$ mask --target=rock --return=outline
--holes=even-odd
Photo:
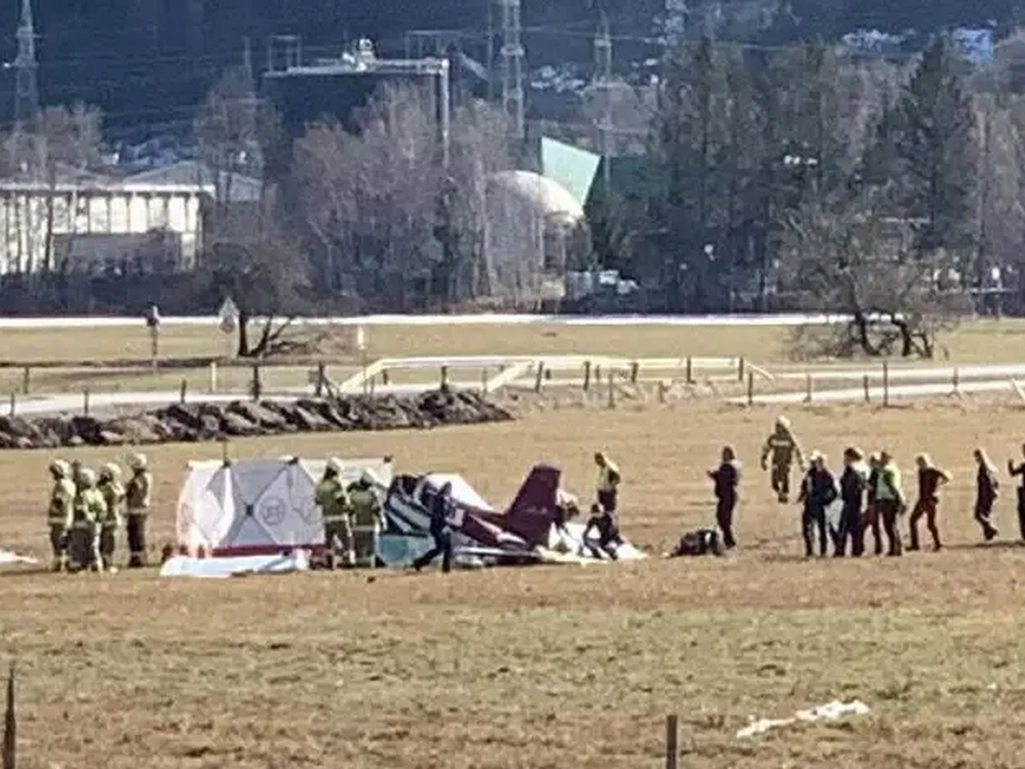
[[[102,445],[109,446],[119,446],[125,444],[125,438],[120,434],[108,429],[104,429],[99,432],[99,440]]]
[[[231,411],[226,411],[223,416],[223,429],[226,434],[233,436],[250,436],[261,435],[264,431],[257,425],[252,423],[239,414]]]
[[[101,428],[100,424],[95,418],[83,416],[71,418],[70,426],[73,433],[81,438],[86,444],[93,445],[98,445],[101,441],[100,436]]]
[[[315,408],[310,408],[307,401],[301,401],[295,405],[292,411],[301,428],[308,431],[318,431],[316,432],[328,431],[332,429],[332,423],[319,414]]]
[[[196,404],[189,403],[185,404],[173,404],[165,409],[165,417],[173,420],[184,426],[193,430],[198,430],[202,429],[203,425],[201,418],[202,412],[202,404]]]
[[[227,411],[238,415],[247,421],[263,429],[278,432],[286,429],[287,421],[280,413],[259,403],[248,401],[234,401],[228,405]]]

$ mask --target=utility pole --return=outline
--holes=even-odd
[[[613,132],[612,97],[612,42],[607,14],[602,10],[598,32],[594,41],[595,68],[593,85],[599,100],[600,115],[597,120],[598,136],[598,144],[602,155],[604,196],[608,206],[611,198],[611,163]]]
[[[502,91],[503,107],[507,115],[512,119],[515,136],[519,139],[525,138],[523,73],[524,51],[521,41],[521,25],[520,20],[521,0],[499,0],[502,4],[503,45],[501,51],[503,65],[503,87]]]
[[[31,4],[31,0],[23,0],[20,21],[17,31],[18,53],[14,63],[16,74],[15,105],[15,120],[18,128],[23,128],[38,117],[39,107],[37,76],[37,63],[35,51],[35,37]]]

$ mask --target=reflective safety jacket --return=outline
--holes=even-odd
[[[48,513],[48,525],[69,528],[73,520],[74,506],[76,494],[76,488],[74,482],[67,478],[60,478],[55,483],[51,495]]]
[[[789,467],[796,462],[803,466],[803,455],[800,447],[792,432],[786,428],[778,427],[767,439],[762,451],[761,461],[763,466],[771,454],[771,462],[773,467]]]
[[[133,473],[126,486],[126,501],[129,515],[144,515],[148,513],[151,503],[152,475],[147,471]]]
[[[326,524],[339,523],[346,519],[349,513],[349,505],[345,490],[338,478],[325,478],[320,481],[315,490],[315,503],[321,508],[323,521]]]
[[[104,497],[107,508],[106,514],[101,523],[106,527],[116,527],[120,524],[126,497],[126,491],[123,485],[115,480],[101,482],[99,489]]]
[[[98,488],[84,488],[76,495],[74,507],[74,521],[71,528],[90,528],[96,524],[104,521],[107,514],[107,505],[103,494]]]
[[[621,479],[621,476],[618,467],[610,460],[606,460],[605,465],[599,468],[597,483],[597,488],[598,492],[608,492],[615,491]]]
[[[372,485],[357,482],[347,487],[348,498],[353,517],[353,522],[356,527],[364,527],[368,528],[381,524],[381,506],[376,489]]]

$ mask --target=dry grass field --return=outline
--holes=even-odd
[[[231,446],[238,456],[394,454],[399,468],[457,470],[497,504],[508,500],[531,463],[547,459],[563,466],[568,487],[588,494],[593,477],[589,454],[600,446],[617,458],[624,472],[623,524],[627,537],[659,554],[684,530],[711,520],[710,488],[703,474],[724,441],[734,443],[747,466],[739,525],[741,549],[734,557],[441,574],[317,574],[218,581],[160,580],[154,572],[98,577],[19,573],[0,575],[0,650],[20,662],[20,767],[170,767],[451,769],[629,769],[660,766],[664,716],[680,713],[682,768],[1021,768],[1025,739],[1025,677],[1020,630],[1025,622],[1025,551],[1004,543],[981,548],[971,513],[971,448],[981,441],[1001,466],[1025,437],[1025,411],[969,403],[880,410],[860,406],[795,410],[790,414],[803,441],[837,459],[845,443],[890,447],[908,469],[913,452],[926,448],[957,477],[943,499],[941,525],[948,549],[893,559],[800,559],[797,508],[776,505],[757,466],[757,449],[775,413],[704,404],[599,409],[532,407],[518,423],[412,433],[332,435],[241,441]],[[44,556],[45,453],[0,453],[0,543]],[[793,727],[744,741],[733,736],[751,715],[777,717],[836,698],[856,698],[872,707],[871,714],[848,722]],[[216,445],[164,446],[150,451],[159,483],[153,547],[170,537],[173,508],[185,460],[220,456]],[[1003,540],[1017,537],[1010,483],[998,505]],[[85,451],[91,463],[120,455]]]

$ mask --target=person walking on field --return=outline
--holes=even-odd
[[[900,471],[889,452],[883,451],[880,455],[875,497],[877,511],[882,523],[888,542],[887,555],[891,557],[901,556],[903,549],[899,528],[900,515],[906,510],[906,503],[902,489]]]
[[[1017,490],[1017,513],[1019,524],[1019,529],[1022,541],[1025,541],[1025,462],[1015,465],[1013,460],[1008,460],[1008,469],[1012,478],[1019,475],[1022,479],[1021,484]],[[1022,445],[1023,456],[1025,456],[1025,445]]]
[[[977,477],[977,493],[974,514],[976,520],[982,528],[985,541],[989,542],[997,536],[999,532],[997,528],[991,521],[993,506],[997,498],[999,484],[995,469],[990,462],[986,454],[980,447],[974,451],[974,457],[978,466]]]
[[[734,449],[730,446],[725,446],[721,453],[721,463],[716,469],[709,471],[708,476],[714,481],[714,492],[717,500],[716,515],[717,524],[721,530],[723,543],[726,549],[732,549],[737,545],[733,533],[733,517],[738,498],[738,489],[740,480],[741,466],[737,461]]]
[[[811,558],[814,554],[814,529],[818,530],[819,556],[824,557],[827,553],[827,535],[826,508],[835,501],[838,495],[837,483],[833,474],[826,466],[826,457],[815,450],[810,456],[810,467],[803,480],[798,502],[803,503],[802,526],[802,534],[805,546],[805,556]]]
[[[871,531],[874,542],[874,555],[881,556],[883,549],[879,511],[877,501],[877,492],[881,469],[881,459],[879,453],[874,453],[869,456],[868,466],[869,470],[866,486],[866,504],[861,526],[861,539],[858,550],[864,553],[864,539],[866,531]]]
[[[804,467],[804,460],[800,446],[792,431],[789,420],[784,416],[779,416],[776,421],[774,430],[767,439],[761,455],[761,466],[763,471],[769,469],[768,461],[771,455],[771,486],[779,502],[783,504],[789,502],[791,469],[795,462],[802,471]]]
[[[867,474],[863,462],[863,454],[858,448],[850,447],[844,451],[844,471],[839,481],[842,506],[839,529],[834,556],[841,557],[846,556],[847,544],[849,540],[852,556],[859,557],[863,554],[864,536],[862,529],[862,521],[865,493],[867,485]]]
[[[951,480],[951,476],[945,471],[935,466],[928,454],[920,454],[915,458],[918,471],[918,497],[910,517],[910,541],[908,549],[912,551],[919,551],[918,523],[922,516],[926,516],[926,526],[932,537],[934,552],[942,549],[936,520],[938,512],[939,488]]]
[[[429,531],[434,543],[431,549],[413,562],[412,567],[418,572],[425,566],[432,562],[440,555],[442,559],[442,573],[450,573],[453,554],[451,523],[454,512],[454,508],[451,497],[451,483],[445,483],[442,487],[433,497],[430,503],[430,514]]]
[[[129,551],[129,568],[143,568],[146,564],[146,525],[152,501],[153,478],[148,468],[148,458],[143,454],[134,454],[128,462],[133,474],[125,487],[127,511],[127,535]]]
[[[621,479],[621,475],[618,467],[604,452],[598,452],[593,456],[598,469],[598,473],[596,493],[597,502],[605,510],[613,514],[617,513],[618,489]]]
[[[52,551],[52,571],[57,572],[65,570],[67,565],[68,534],[73,521],[76,486],[71,477],[71,467],[65,460],[55,460],[48,466],[54,483],[51,493],[48,514],[49,538]]]

